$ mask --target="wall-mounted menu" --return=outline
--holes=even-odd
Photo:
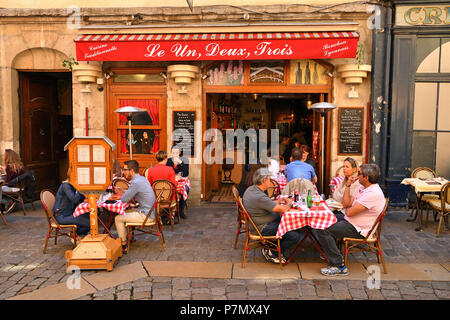
[[[349,107],[347,108],[339,108],[339,147],[338,154],[353,155],[362,155],[362,145],[363,123],[363,107]]]
[[[195,111],[174,111],[173,114],[174,144],[182,148],[183,148],[183,156],[194,156],[194,129],[195,115]],[[181,133],[186,130],[189,133],[190,139],[175,131],[175,130],[179,129],[186,129],[182,131],[180,130]]]

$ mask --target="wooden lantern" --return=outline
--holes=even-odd
[[[80,241],[78,245],[75,249],[66,251],[66,271],[71,266],[75,266],[81,269],[104,269],[111,271],[115,262],[122,254],[120,239],[115,239],[103,234],[98,236],[98,227],[97,202],[100,193],[105,191],[112,181],[112,153],[115,149],[115,145],[112,141],[105,137],[95,137],[88,136],[84,137],[75,137],[68,142],[64,149],[69,151],[69,168],[70,166],[69,178],[72,185],[79,191],[87,195],[90,206],[90,234]]]

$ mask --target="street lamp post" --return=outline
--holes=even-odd
[[[133,157],[132,150],[131,130],[131,122],[133,113],[146,112],[148,111],[136,107],[130,106],[126,106],[115,110],[114,112],[116,112],[122,115],[127,117],[127,119],[129,127],[129,131],[128,138],[129,142],[130,160],[132,160],[132,155]]]
[[[337,106],[331,103],[324,102],[320,102],[312,105],[308,108],[316,112],[319,112],[321,117],[322,122],[321,131],[321,183],[322,193],[324,193],[324,129],[325,123],[324,118],[326,113],[335,109]]]

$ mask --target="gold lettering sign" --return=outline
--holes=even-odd
[[[413,6],[415,7],[407,6],[398,6],[396,12],[396,26],[415,26],[422,25],[427,26],[450,25],[450,6]]]

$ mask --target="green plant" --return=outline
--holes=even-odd
[[[360,66],[360,65],[364,64],[363,63],[365,52],[365,45],[361,43],[357,46],[356,58],[358,66],[358,70]]]
[[[79,63],[74,59],[76,58],[71,58],[69,59],[64,59],[62,63],[62,66],[65,68],[69,68],[70,71],[73,71],[73,65],[78,65]]]

